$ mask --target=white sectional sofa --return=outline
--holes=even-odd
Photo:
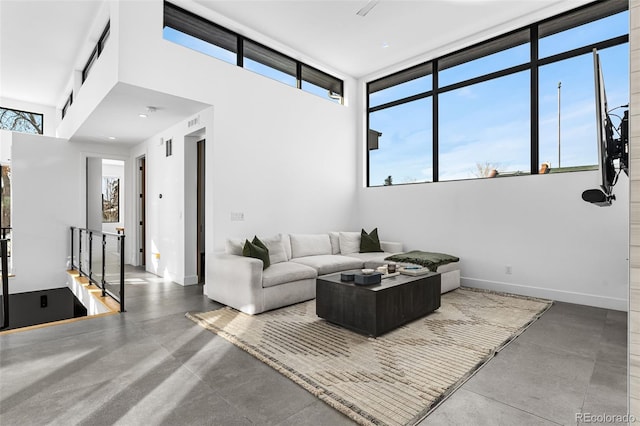
[[[359,253],[360,232],[332,232],[324,234],[281,234],[268,238],[259,238],[269,249],[270,266],[263,270],[263,260],[242,256],[242,250],[245,240],[235,239],[228,239],[225,252],[215,253],[210,256],[207,263],[208,275],[205,292],[209,298],[249,314],[255,314],[315,298],[316,276],[349,270],[365,268],[376,268],[389,262],[383,259],[393,254],[402,252],[402,243],[380,241],[383,252]],[[442,276],[442,293],[459,287],[459,269],[456,264],[444,265],[437,270],[446,269]]]

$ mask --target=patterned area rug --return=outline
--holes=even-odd
[[[551,301],[466,289],[458,289],[442,296],[440,309],[422,318],[376,338],[365,337],[318,318],[315,313],[315,301],[306,302],[254,316],[248,315],[227,307],[213,311],[186,315],[192,320],[223,337],[275,369],[356,422],[365,425],[413,425],[417,423],[469,378],[498,351],[517,336],[551,306]]]

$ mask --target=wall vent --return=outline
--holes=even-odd
[[[188,121],[188,126],[189,128],[194,126],[200,123],[200,116],[198,116],[194,118],[193,119]]]

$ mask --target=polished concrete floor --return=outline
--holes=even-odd
[[[202,286],[183,287],[135,269],[129,269],[127,275],[127,313],[0,336],[0,425],[160,425],[349,425],[351,421],[272,369],[218,336],[202,329],[184,317],[184,312],[212,310],[220,306],[202,295]],[[544,316],[501,352],[430,415],[420,425],[577,425],[576,413],[619,415],[626,413],[626,342],[627,330],[626,313],[557,302]]]

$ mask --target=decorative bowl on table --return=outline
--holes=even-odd
[[[373,269],[362,269],[361,271],[363,274],[368,275],[373,274],[374,271],[375,273],[375,270]]]

